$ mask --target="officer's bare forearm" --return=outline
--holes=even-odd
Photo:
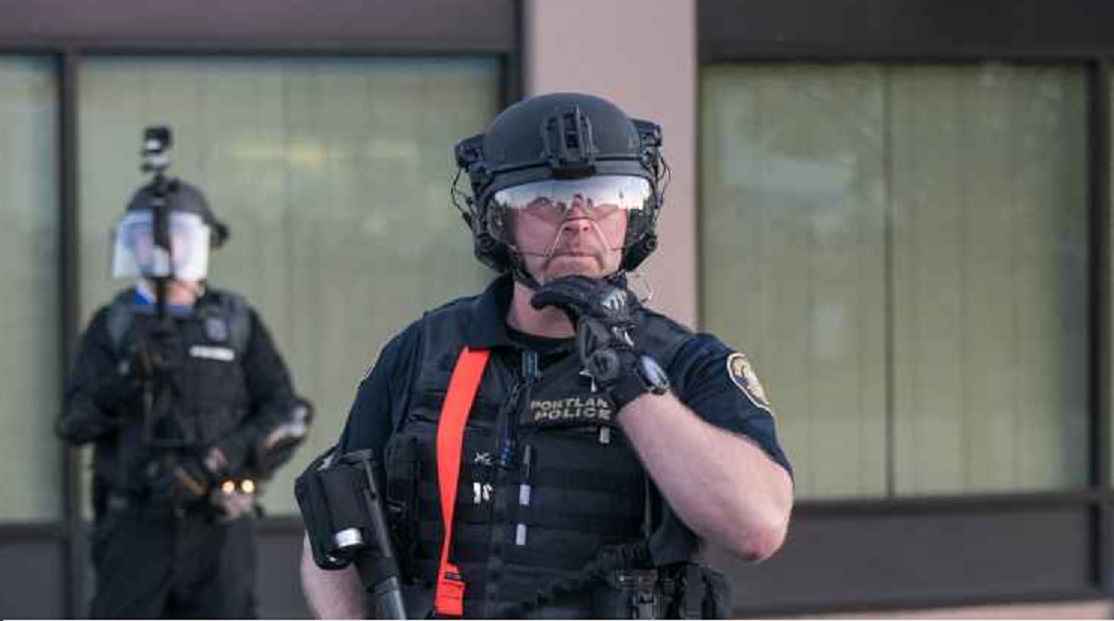
[[[647,394],[631,402],[620,412],[619,421],[655,482],[683,521],[707,542],[721,546],[748,560],[761,560],[773,554],[784,541],[793,500],[791,480],[787,472],[753,442],[743,436],[717,428],[702,420],[671,394],[656,396]]]
[[[364,594],[356,570],[351,566],[341,570],[324,570],[318,567],[313,559],[307,536],[304,541],[300,572],[303,590],[312,613],[318,619],[359,619],[365,617],[364,602]]]

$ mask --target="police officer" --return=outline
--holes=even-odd
[[[388,343],[360,387],[336,451],[371,449],[382,456],[393,539],[402,566],[407,614],[477,617],[703,617],[727,615],[722,576],[691,561],[702,541],[753,561],[771,556],[784,540],[792,501],[790,466],[776,439],[772,409],[746,356],[707,333],[696,334],[642,305],[626,284],[626,276],[654,250],[666,174],[658,125],[632,119],[608,101],[584,94],[561,93],[532,97],[501,112],[484,134],[460,142],[456,159],[472,185],[461,207],[480,260],[502,273],[481,295],[452,302],[424,315]],[[314,612],[323,617],[359,616],[365,612],[353,570],[323,571],[313,564],[307,546],[302,568],[304,588]],[[457,386],[462,367],[480,368],[475,396]],[[468,414],[459,443],[446,431],[464,401]],[[457,467],[457,487],[445,483]]]
[[[65,387],[64,408],[56,432],[70,444],[95,444],[92,491],[95,518],[92,557],[98,581],[90,615],[99,618],[254,618],[254,501],[260,482],[269,477],[305,437],[311,413],[309,403],[295,396],[287,368],[259,316],[239,295],[207,286],[208,252],[227,238],[227,227],[217,220],[200,191],[189,183],[160,177],[135,193],[115,230],[113,274],[136,282],[97,311],[82,338],[79,352]]]

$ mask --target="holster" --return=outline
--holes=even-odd
[[[662,581],[667,600],[666,612],[669,618],[690,619],[724,619],[730,616],[732,608],[732,599],[729,584],[723,574],[709,567],[696,563],[686,562],[673,565],[663,572],[666,576]]]
[[[339,569],[354,563],[363,586],[372,600],[374,618],[406,619],[405,605],[401,595],[400,573],[381,494],[380,469],[372,451],[366,449],[334,457],[331,451],[315,460],[296,481],[295,494],[302,512],[315,564],[324,569]]]
[[[593,593],[593,616],[597,618],[654,619],[727,619],[731,612],[731,593],[725,577],[718,571],[696,563],[685,562],[654,569],[623,569],[610,572]]]
[[[330,451],[312,462],[296,480],[295,493],[302,514],[315,562],[323,569],[341,569],[358,557],[362,560],[385,563],[380,573],[397,575],[398,571],[376,481],[369,477],[362,461],[350,460],[357,452],[337,457]],[[378,469],[368,457],[367,468]]]
[[[357,474],[346,469],[328,469],[335,456],[331,450],[312,461],[303,473],[296,479],[295,494],[303,519],[315,563],[323,569],[340,569],[350,564],[351,558],[342,553],[334,535],[349,528],[365,533],[369,527],[368,520],[360,503],[357,483],[352,475]]]

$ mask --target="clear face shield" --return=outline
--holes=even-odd
[[[489,207],[489,232],[524,257],[535,257],[544,265],[561,257],[596,258],[603,272],[614,271],[627,241],[638,239],[646,226],[653,196],[650,181],[640,177],[623,175],[601,175],[581,179],[537,181],[500,190],[495,193]]]
[[[117,225],[113,235],[112,277],[121,279],[170,277],[182,281],[200,281],[206,277],[209,257],[210,227],[198,213],[170,211],[167,220],[170,249],[155,246],[153,231],[153,212],[145,209],[126,212]]]

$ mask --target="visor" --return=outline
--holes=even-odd
[[[211,229],[199,214],[187,212],[171,211],[167,219],[170,249],[155,247],[153,232],[153,213],[145,209],[126,212],[117,225],[113,235],[112,278],[153,278],[168,277],[180,280],[194,281],[203,280],[207,274]]]
[[[646,210],[652,195],[651,182],[641,177],[621,175],[606,175],[569,180],[544,180],[511,187],[496,192],[492,199],[494,206],[533,214],[543,218],[560,222],[574,206],[583,207],[590,217],[598,216],[603,217],[617,210]]]
[[[562,236],[567,229],[576,228],[576,222],[590,221],[592,231],[608,249],[621,250],[630,237],[627,232],[632,223],[637,234],[639,215],[649,213],[653,192],[650,182],[644,178],[626,175],[601,175],[581,179],[536,181],[500,190],[493,195],[489,212],[492,216],[488,221],[490,234],[522,254],[550,257],[560,248]],[[553,232],[542,240],[536,238],[516,241],[509,225],[517,219],[527,219],[541,225],[540,231],[537,227],[529,227],[542,233],[551,227]]]

